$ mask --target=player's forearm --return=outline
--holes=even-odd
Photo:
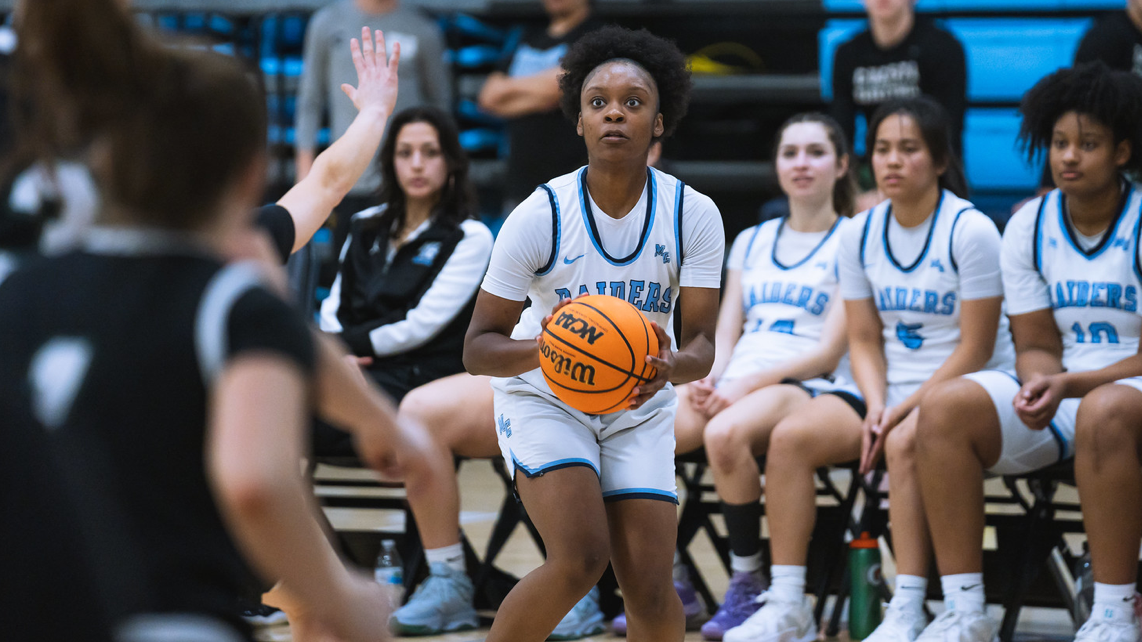
[[[1119,380],[1133,377],[1142,376],[1142,355],[1136,354],[1097,370],[1074,372],[1067,372],[1063,374],[1064,388],[1064,396],[1068,398],[1082,397],[1096,388]]]
[[[1016,361],[1016,371],[1020,381],[1027,382],[1036,375],[1054,375],[1063,371],[1061,360],[1057,355],[1047,350],[1032,348],[1017,352]]]
[[[850,339],[850,357],[852,373],[855,381],[869,407],[883,407],[885,403],[887,386],[886,377],[887,368],[882,346],[879,341],[857,340]]]
[[[710,373],[715,358],[715,342],[712,336],[701,333],[697,333],[682,349],[675,353],[675,366],[670,378],[671,383],[682,384],[702,379]]]
[[[465,368],[470,374],[500,377],[512,377],[535,369],[540,366],[540,351],[536,340],[515,340],[494,330],[468,335],[465,341],[463,360]]]
[[[317,408],[322,418],[355,433],[376,430],[390,435],[395,429],[396,409],[392,402],[375,386],[370,384],[358,367],[346,360],[347,354],[333,337],[316,331],[318,352],[317,373]]]
[[[498,75],[490,77],[479,97],[479,106],[485,111],[504,118],[512,118],[536,112],[548,111],[558,106],[560,94],[558,86],[558,76],[561,71],[557,68],[529,76],[514,78]]]
[[[376,154],[381,142],[389,115],[388,111],[380,107],[370,106],[359,112],[345,133],[315,159],[310,171],[317,176],[320,183],[343,196],[354,186],[363,174]]]
[[[227,366],[214,388],[207,448],[207,465],[214,494],[239,547],[266,579],[283,580],[319,612],[334,607],[346,573],[314,519],[317,509],[310,489],[303,484],[299,467],[303,450],[306,383],[304,375],[273,357],[249,356]]]
[[[299,182],[303,181],[310,171],[315,160],[315,150],[311,148],[305,148],[299,147],[295,154],[295,170],[296,174],[295,181]]]

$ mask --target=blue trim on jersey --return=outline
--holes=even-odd
[[[781,233],[789,216],[783,216],[778,225],[771,251],[771,259],[775,266],[782,270],[789,270],[797,268],[805,263],[814,256],[817,251],[827,242],[839,225],[841,218],[838,216],[835,222],[821,241],[804,257],[799,261],[791,265],[787,266],[781,263],[777,256],[777,248]]]
[[[754,243],[764,223],[754,226],[754,231],[750,238],[749,242],[747,244],[745,253],[743,257],[743,263],[742,270],[743,272],[751,267],[749,259],[750,255],[751,255]]]
[[[1133,268],[1138,279],[1142,281],[1142,262],[1140,262],[1140,242],[1142,242],[1142,205],[1140,205],[1138,219],[1135,224],[1134,241],[1135,239]]]
[[[552,253],[548,263],[535,273],[538,276],[543,276],[549,273],[556,264],[559,252],[561,237],[561,220],[559,209],[558,201],[553,190],[546,183],[539,186],[546,191],[551,205],[553,222],[552,223]]]
[[[1042,216],[1047,203],[1051,196],[1051,192],[1043,196],[1038,210],[1036,216],[1034,229],[1033,248],[1033,262],[1038,273],[1042,274],[1042,224]]]
[[[551,471],[574,466],[583,466],[591,468],[598,477],[599,471],[591,461],[579,458],[572,458],[557,460],[541,466],[537,468],[530,468],[522,463],[515,457],[514,452],[510,452],[512,460],[517,470],[522,470],[526,477],[530,478],[542,475]]]
[[[676,249],[676,259],[680,269],[683,263],[682,242],[682,226],[683,212],[684,192],[685,184],[680,180],[676,179],[677,183],[675,199],[675,227]]]
[[[1065,460],[1068,451],[1067,442],[1061,433],[1060,429],[1055,425],[1054,421],[1050,421],[1048,427],[1057,444],[1059,453],[1058,460],[1059,461]]]
[[[653,170],[647,168],[647,212],[645,216],[643,230],[638,244],[632,254],[622,259],[617,259],[608,254],[602,246],[600,237],[591,208],[587,192],[586,181],[587,168],[585,167],[580,171],[579,182],[579,191],[581,211],[593,245],[600,255],[612,265],[620,268],[631,264],[640,256],[646,244],[655,219],[657,191]]]
[[[603,492],[604,501],[613,501],[629,499],[651,499],[670,502],[678,505],[677,495],[666,491],[650,488],[626,488],[624,489],[617,489]]]
[[[956,225],[960,217],[965,212],[974,209],[974,207],[970,206],[962,209],[956,214],[952,224],[949,236],[949,248],[948,246],[949,259],[954,271],[958,274],[958,265],[955,259],[953,248]]]
[[[869,211],[861,236],[859,257],[862,270],[866,267],[865,260],[865,252],[867,239],[875,210],[875,209]],[[838,272],[838,279],[839,277],[839,270]]]
[[[1110,241],[1116,237],[1118,223],[1125,217],[1123,215],[1133,193],[1133,186],[1123,192],[1123,196],[1114,219],[1105,231],[1097,244],[1090,251],[1082,250],[1075,237],[1076,233],[1066,215],[1065,196],[1060,191],[1058,212],[1060,225],[1064,230],[1064,234],[1073,249],[1079,254],[1087,259],[1092,260],[1100,255],[1111,245]]]
[[[892,212],[892,205],[890,201],[888,206],[887,206],[883,231],[883,242],[886,255],[894,266],[901,271],[905,273],[910,273],[920,266],[929,250],[934,232],[938,221],[938,217],[947,191],[941,190],[940,198],[932,215],[930,226],[925,244],[923,250],[913,263],[907,267],[901,266],[894,256],[890,246],[888,230]]]

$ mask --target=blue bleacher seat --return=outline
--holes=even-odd
[[[1016,102],[1034,83],[1047,74],[1071,64],[1080,39],[1092,24],[1092,20],[1084,18],[1067,19],[1059,18],[960,18],[943,21],[944,27],[955,34],[964,45],[968,66],[969,100],[977,102]]]
[[[282,69],[283,74],[287,77],[298,78],[302,75],[303,67],[303,59],[299,56],[292,56],[284,58]]]
[[[446,56],[452,64],[467,69],[473,69],[497,64],[505,56],[499,46],[487,45],[470,45],[446,52]]]
[[[306,26],[307,21],[305,17],[298,15],[289,15],[282,18],[281,35],[281,46],[298,47],[303,45]]]
[[[988,191],[1033,190],[1038,184],[1039,172],[1027,164],[1022,153],[1017,147],[1017,138],[1020,122],[1019,114],[1015,108],[995,109],[973,108],[968,110],[965,120],[964,145],[965,169],[973,190]]]
[[[832,72],[834,53],[839,46],[850,39],[857,33],[866,28],[866,21],[861,19],[828,20],[818,35],[820,84],[822,98],[827,101],[832,98]],[[858,4],[861,0],[855,0]]]
[[[1043,12],[1069,10],[1121,10],[1125,6],[1121,0],[918,0],[916,7],[919,12],[979,12],[984,11],[1005,12],[1032,11]],[[823,7],[830,12],[864,12],[864,0],[823,0]]]
[[[463,131],[459,133],[459,141],[463,149],[467,152],[475,152],[494,149],[498,149],[503,141],[503,132],[485,128],[475,128]]]

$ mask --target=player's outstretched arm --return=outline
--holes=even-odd
[[[358,86],[342,85],[342,89],[360,111],[345,133],[326,150],[317,156],[310,171],[277,202],[290,213],[296,228],[294,252],[304,246],[363,174],[380,146],[387,122],[394,108],[398,92],[399,44],[394,44],[391,56],[386,57],[384,34],[377,30],[375,45],[368,28],[362,28],[362,40],[351,39],[351,52],[358,76]]]
[[[425,456],[431,445],[425,429],[409,421],[398,418],[396,407],[384,392],[367,379],[356,362],[341,346],[339,341],[327,334],[315,332],[317,344],[316,399],[317,410],[322,419],[344,428],[352,434],[358,455],[367,466],[390,478],[402,478],[408,462]]]
[[[384,640],[388,616],[381,587],[349,572],[331,548],[315,519],[316,504],[298,469],[304,451],[306,382],[304,373],[293,364],[277,356],[254,354],[231,360],[213,388],[207,443],[207,471],[222,513],[239,548],[265,578],[280,579],[285,588],[336,635],[355,640]]]

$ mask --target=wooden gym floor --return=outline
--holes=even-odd
[[[488,461],[466,461],[460,471],[461,505],[461,524],[467,536],[477,551],[482,552],[490,535],[492,525],[504,497],[504,486]],[[1068,640],[1074,636],[1069,616],[1061,609],[1023,608],[1016,637],[1019,642],[1044,640],[1052,642]],[[331,521],[339,529],[364,530],[399,530],[404,517],[395,512],[345,509],[326,509]],[[523,527],[517,529],[496,562],[498,567],[517,576],[522,576],[543,561],[540,554]],[[689,550],[714,594],[720,597],[726,589],[729,579],[708,539],[701,532]],[[426,642],[479,642],[484,640],[488,629],[433,637],[409,638]],[[259,630],[258,637],[262,640],[281,642],[291,641],[288,625]],[[621,640],[610,633],[585,639],[591,642]],[[996,620],[1002,617],[1002,609],[991,605],[988,610]],[[685,639],[689,642],[702,640],[698,632],[689,632]],[[891,560],[885,557],[886,576],[894,576]],[[929,606],[937,614],[943,609],[939,602],[930,602]],[[847,632],[842,630],[839,641],[848,642]],[[1061,494],[1074,489],[1062,489]]]

